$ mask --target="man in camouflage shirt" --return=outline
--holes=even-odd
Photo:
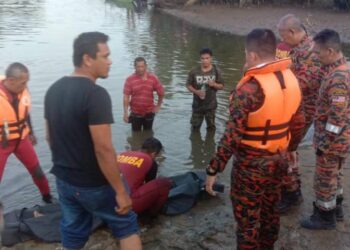
[[[221,72],[216,65],[212,64],[212,56],[213,54],[210,48],[205,48],[200,50],[200,66],[193,69],[189,72],[186,84],[188,90],[193,93],[192,115],[191,119],[192,131],[199,131],[204,119],[205,119],[207,126],[207,130],[215,131],[216,128],[215,123],[215,114],[217,106],[217,101],[216,94],[217,90],[222,90],[224,87],[224,82],[222,77]]]
[[[316,109],[316,102],[322,78],[324,74],[319,60],[315,53],[312,52],[313,42],[312,37],[309,37],[302,23],[296,16],[290,14],[281,18],[278,24],[278,28],[280,36],[284,42],[291,46],[290,56],[293,62],[292,69],[299,82],[303,96],[302,101],[306,124],[301,139],[305,136],[313,122]],[[284,177],[284,181],[282,197],[279,207],[281,213],[285,213],[289,211],[292,206],[297,205],[302,201],[301,189],[301,182],[300,182],[298,161],[291,162],[292,170],[288,175]],[[295,159],[297,159],[296,152],[293,153]],[[299,144],[301,140],[297,143]]]
[[[314,202],[314,212],[309,218],[305,219],[301,222],[302,226],[309,229],[331,229],[335,228],[336,220],[343,220],[342,204],[343,198],[343,192],[341,176],[341,172],[344,161],[347,156],[350,145],[350,69],[341,51],[341,43],[339,35],[336,31],[326,29],[317,34],[314,38],[315,43],[314,50],[321,62],[325,67],[328,73],[323,80],[320,90],[315,118],[315,125],[314,144],[316,152],[316,169],[314,181],[314,187],[316,195],[316,202]]]
[[[268,137],[274,132],[272,127],[280,127],[275,125],[262,127],[257,126],[249,127],[249,120],[255,113],[260,113],[268,103],[273,105],[275,100],[285,100],[282,110],[278,113],[277,118],[290,117],[284,127],[288,134],[284,136],[290,140],[288,151],[295,151],[297,146],[296,142],[300,141],[301,133],[304,126],[304,116],[300,109],[300,103],[301,95],[299,86],[295,77],[289,69],[291,63],[290,59],[275,61],[276,39],[272,31],[265,29],[255,29],[246,36],[246,64],[244,68],[248,69],[230,99],[230,113],[225,132],[221,139],[215,156],[207,168],[207,174],[206,189],[210,194],[215,195],[212,189],[217,173],[223,171],[230,158],[234,155],[233,169],[231,175],[231,196],[235,218],[237,222],[237,249],[273,249],[274,242],[278,239],[279,225],[279,214],[275,206],[280,198],[282,178],[287,170],[287,153],[288,141],[285,141],[283,148],[271,152],[261,140],[268,138],[266,144],[276,143],[274,139]],[[270,77],[271,81],[265,79],[264,83],[268,83],[266,89],[276,94],[266,96],[263,91],[262,82],[258,81],[261,77]],[[248,141],[249,131],[258,131],[262,135],[260,140]],[[284,106],[294,105],[295,109],[291,112],[285,112]],[[275,110],[268,109],[265,114],[267,117],[278,110],[278,106]],[[286,94],[279,94],[285,82],[287,83]],[[290,86],[294,87],[294,92],[288,92]],[[288,98],[292,98],[291,102],[287,102]],[[289,77],[283,77],[288,73]],[[257,146],[251,146],[252,142]]]

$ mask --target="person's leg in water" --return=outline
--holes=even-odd
[[[129,117],[129,122],[130,122],[132,127],[132,131],[141,131],[143,122],[143,117],[140,116],[133,113],[131,113]]]
[[[205,112],[205,118],[207,126],[207,130],[210,131],[215,131],[216,128],[215,123],[215,115],[216,111],[215,109],[213,110],[209,110]]]
[[[191,127],[192,131],[199,131],[203,122],[204,118],[204,114],[198,111],[198,112],[193,111],[192,113],[191,122]]]
[[[145,115],[143,122],[143,130],[152,130],[154,120],[155,116],[155,113],[149,113]]]

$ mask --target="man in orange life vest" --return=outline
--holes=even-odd
[[[276,206],[280,198],[282,178],[287,172],[288,165],[286,160],[289,155],[288,151],[295,150],[293,141],[299,140],[304,124],[304,117],[300,108],[301,92],[296,78],[290,69],[291,63],[290,59],[275,60],[276,38],[273,32],[267,29],[255,29],[248,34],[246,40],[246,63],[244,76],[238,84],[230,99],[230,113],[225,132],[219,143],[215,157],[211,161],[207,169],[206,191],[214,196],[213,186],[218,172],[222,172],[231,156],[235,155],[231,180],[231,197],[234,210],[234,215],[237,222],[237,249],[273,249],[274,242],[278,239],[279,225],[279,214]]]
[[[0,81],[0,159],[0,181],[1,181],[4,170],[8,158],[13,152],[27,169],[31,175],[34,182],[40,191],[43,200],[47,203],[51,203],[51,196],[48,181],[39,164],[38,158],[33,147],[36,143],[36,138],[33,133],[29,113],[31,105],[31,101],[29,93],[27,89],[27,83],[29,79],[29,72],[26,66],[20,63],[13,63],[7,67],[4,80]]]
[[[171,181],[166,178],[156,178],[158,167],[158,165],[155,159],[159,154],[163,147],[160,141],[155,138],[149,138],[144,141],[140,151],[129,151],[118,154],[117,159],[120,169],[130,188],[133,211],[139,214],[144,213],[150,215],[156,215],[160,210],[168,198],[168,194],[171,186]]]

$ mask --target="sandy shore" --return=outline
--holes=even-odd
[[[216,5],[214,6],[193,6],[188,8],[176,9],[164,9],[165,12],[169,14],[187,21],[195,25],[202,27],[230,33],[240,35],[245,35],[253,29],[258,27],[263,28],[269,28],[276,31],[276,25],[280,17],[286,14],[291,13],[295,14],[300,17],[305,24],[311,34],[313,34],[325,28],[331,28],[337,30],[341,35],[343,42],[350,43],[350,13],[342,13],[330,10],[307,8],[271,7],[232,8],[220,5]]]
[[[234,233],[236,225],[233,218],[231,204],[229,197],[229,185],[231,166],[229,162],[224,173],[220,175],[220,181],[225,183],[226,188],[224,193],[215,198],[211,198],[201,199],[193,209],[183,215],[177,216],[160,216],[149,225],[142,227],[141,233],[143,245],[145,250],[194,250],[200,249],[213,250],[231,250],[236,248],[236,241]],[[304,216],[309,215],[312,211],[312,202],[314,199],[313,185],[314,165],[314,153],[311,147],[300,149],[302,188],[304,197],[304,201],[300,206],[295,208],[289,215],[281,217],[281,227],[278,241],[276,241],[275,250],[328,250],[332,249],[343,250],[350,250],[350,175],[349,162],[345,164],[344,179],[345,201],[344,207],[345,221],[337,224],[336,230],[330,230],[312,231],[301,228],[298,221]],[[108,231],[104,230],[99,230],[91,236],[84,250],[110,250],[117,249],[117,243]],[[48,244],[31,241],[25,243],[19,244],[11,248],[2,247],[1,250],[28,250],[32,249],[49,250],[55,250],[60,244]]]

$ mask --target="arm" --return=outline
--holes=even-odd
[[[153,161],[151,169],[149,170],[145,178],[145,181],[146,183],[150,181],[155,179],[157,175],[158,167],[158,165],[156,161]]]
[[[305,123],[305,118],[302,103],[301,104],[296,112],[292,117],[290,125],[291,139],[288,147],[288,151],[291,152],[296,151],[298,146],[302,140],[303,139]]]
[[[124,122],[128,123],[129,121],[129,109],[130,95],[124,94],[123,99],[123,105],[124,113],[123,118]]]
[[[157,91],[158,99],[156,107],[154,109],[154,113],[158,113],[161,107],[164,97],[164,88],[156,76],[155,77],[155,90]]]
[[[195,89],[192,85],[186,85],[187,89],[191,92],[196,95],[201,99],[203,100],[205,97],[205,91],[201,90],[199,90]]]
[[[228,161],[235,152],[237,151],[241,141],[249,113],[257,109],[262,103],[264,98],[261,89],[260,91],[257,83],[247,83],[234,92],[230,105],[230,117],[227,123],[225,132],[218,145],[216,153],[214,157],[207,168],[207,175],[206,189],[210,194],[215,195],[212,189],[213,184],[215,183],[216,175],[219,172],[223,172]]]
[[[50,141],[50,136],[49,127],[47,119],[45,119],[45,126],[46,136],[45,137],[47,142],[49,146],[51,146]]]
[[[195,76],[193,72],[191,71],[188,75],[188,77],[186,83],[186,87],[189,91],[195,95],[197,95],[200,99],[204,99],[205,97],[205,91],[197,89],[193,86],[193,85],[195,81]]]
[[[334,140],[341,134],[343,130],[346,125],[346,120],[348,115],[349,97],[349,91],[347,86],[342,79],[338,79],[335,75],[332,80],[333,81],[330,85],[328,91],[328,98],[329,108],[328,117],[325,128],[324,135],[317,149],[325,153],[329,150],[331,150],[334,144]]]
[[[90,125],[89,128],[92,138],[94,146],[96,157],[101,170],[104,175],[116,193],[116,199],[118,206],[117,212],[121,214],[126,214],[131,207],[131,200],[125,189],[125,188],[121,179],[120,171],[116,159],[116,155],[111,139],[112,137],[111,132],[111,128],[109,124],[103,124],[101,125]]]
[[[224,88],[224,84],[213,81],[210,80],[208,83],[209,86],[217,90],[222,90]]]
[[[29,113],[26,120],[29,127],[30,132],[29,133],[29,140],[31,141],[32,145],[36,145],[37,143],[37,139],[34,133],[33,126],[32,127],[31,117]]]
[[[159,95],[158,93],[158,101],[156,106],[154,110],[154,113],[158,113],[159,111],[164,98],[164,95]]]
[[[208,83],[209,87],[213,88],[217,90],[222,90],[224,87],[224,83],[221,72],[215,65],[214,66],[213,64],[214,70],[216,73],[215,81],[210,80]]]

